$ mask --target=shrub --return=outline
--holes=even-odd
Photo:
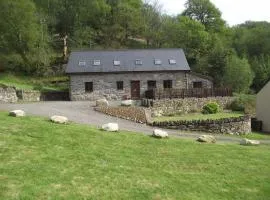
[[[254,114],[255,112],[255,95],[238,94],[237,96],[236,94],[236,99],[231,103],[230,108],[231,110],[236,111],[240,111],[245,113],[246,114]]]
[[[202,113],[205,114],[214,114],[219,112],[220,111],[220,107],[219,104],[218,104],[215,102],[211,102],[207,103],[207,104],[203,106]]]

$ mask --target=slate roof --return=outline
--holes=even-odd
[[[190,69],[188,64],[183,49],[138,49],[136,50],[108,50],[104,51],[100,50],[92,51],[75,51],[71,53],[66,70],[66,73],[70,74],[75,73],[107,73],[128,72],[132,72],[163,71],[189,71]],[[94,66],[93,64],[94,60],[100,60],[100,66]],[[155,59],[160,59],[163,64],[155,65]],[[176,64],[170,64],[168,59],[172,59],[176,61]],[[120,65],[115,67],[114,60],[120,61]],[[142,60],[142,65],[136,65],[136,60]],[[86,64],[80,67],[79,62],[85,63]]]

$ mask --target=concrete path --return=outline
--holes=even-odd
[[[140,124],[130,121],[113,117],[94,111],[94,102],[73,102],[65,101],[59,102],[46,102],[28,103],[10,104],[0,103],[0,110],[4,111],[8,111],[16,109],[20,109],[25,110],[26,114],[33,115],[48,117],[55,115],[63,115],[69,118],[69,120],[79,123],[92,125],[98,127],[99,127],[103,124],[111,122],[116,122],[119,124],[120,130],[124,130],[141,133],[149,135],[152,134],[154,127],[149,126],[144,124]],[[165,130],[172,136],[193,139],[204,133],[189,133],[177,130]],[[229,136],[215,135],[219,143],[224,143],[228,142],[233,143],[239,143],[241,139],[236,137]],[[262,140],[261,143],[270,144],[270,140]]]

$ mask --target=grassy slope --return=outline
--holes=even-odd
[[[0,112],[1,163],[0,168],[0,199],[114,199],[205,199],[209,200],[224,199],[268,199],[270,195],[270,170],[269,166],[270,160],[270,146],[248,147],[238,145],[202,144],[192,141],[171,138],[167,140],[159,140],[141,134],[119,133],[108,133],[86,126],[73,124],[65,125],[52,124],[45,119],[32,117],[18,118],[7,117],[7,113]]]
[[[67,87],[67,83],[55,84],[57,83],[51,83],[53,80],[54,82],[61,81],[67,81],[67,77],[63,76],[64,77],[32,77],[20,75],[16,75],[8,73],[3,73],[1,74],[0,75],[0,84],[3,84],[7,86],[12,86],[17,88],[17,89],[46,90],[66,90],[68,86]]]
[[[165,121],[172,120],[170,121],[183,120],[198,120],[215,119],[219,119],[223,118],[236,117],[243,116],[243,113],[239,112],[230,112],[226,113],[220,112],[222,113],[210,114],[194,113],[184,114],[186,115],[168,116],[157,117],[153,119],[156,121]]]

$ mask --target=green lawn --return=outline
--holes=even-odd
[[[0,180],[0,198],[5,200],[14,199],[99,199],[153,199],[157,200],[162,199],[180,199],[205,200],[236,199],[251,200],[269,199],[270,195],[270,145],[263,145],[256,147],[249,147],[233,144],[201,144],[194,141],[173,138],[162,140],[157,139],[141,134],[134,134],[125,132],[115,133],[107,133],[88,126],[75,124],[63,125],[54,124],[43,118],[32,117],[18,118],[9,117],[6,113],[0,111],[0,143],[1,147]]]
[[[219,112],[221,113],[211,114],[193,113],[191,113],[183,115],[168,116],[156,117],[155,116],[154,121],[173,121],[188,120],[186,121],[193,120],[198,120],[215,119],[228,118],[232,117],[236,117],[243,116],[243,113],[239,112]]]
[[[68,77],[64,76],[56,77],[32,77],[21,75],[16,75],[9,73],[4,73],[0,74],[0,84],[4,84],[3,85],[16,87],[16,89],[24,89],[39,90],[46,91],[63,90],[67,90],[68,88]]]

